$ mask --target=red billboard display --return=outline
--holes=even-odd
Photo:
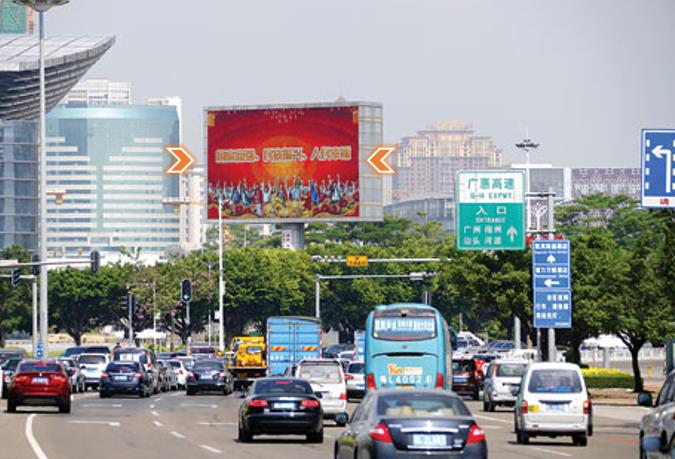
[[[210,110],[207,114],[208,148],[208,219],[218,219],[218,200],[223,201],[222,214],[224,220],[293,220],[336,219],[359,216],[359,123],[357,106],[333,106],[327,107],[271,108]]]

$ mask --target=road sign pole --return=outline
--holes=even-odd
[[[554,230],[555,232],[555,223],[554,194],[552,188],[549,187],[548,204],[548,239],[552,241],[555,237]],[[548,360],[554,363],[557,359],[557,354],[555,332],[555,328],[548,328]]]
[[[128,317],[129,323],[128,327],[129,341],[129,346],[133,348],[133,301],[132,296],[129,292],[127,295]]]
[[[320,317],[320,283],[321,277],[318,273],[316,276],[315,287],[315,316],[318,320]]]
[[[36,354],[37,348],[37,344],[39,341],[38,332],[38,289],[37,278],[35,275],[32,281],[32,346],[33,356],[37,355]]]
[[[218,201],[218,251],[219,273],[219,348],[221,353],[225,351],[224,330],[224,292],[223,269],[223,245],[222,241],[223,237],[222,232],[222,206],[223,202],[221,197]]]

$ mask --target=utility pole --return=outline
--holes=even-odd
[[[133,294],[129,293],[127,295],[128,317],[129,323],[128,328],[129,342],[129,346],[133,348],[134,344],[133,316],[135,303],[135,298]]]
[[[218,251],[219,273],[219,348],[222,354],[225,350],[224,331],[224,324],[225,320],[224,313],[224,292],[223,269],[223,245],[222,241],[223,237],[222,228],[222,208],[223,204],[222,197],[219,197],[218,204]]]

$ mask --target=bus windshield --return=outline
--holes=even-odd
[[[423,313],[419,315],[406,314],[404,317],[400,312],[397,316],[385,315],[379,316],[375,316],[373,322],[373,337],[380,340],[397,341],[412,341],[425,340],[435,338],[437,334],[436,325],[436,320],[433,314]]]

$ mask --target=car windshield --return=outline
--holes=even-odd
[[[473,361],[474,360],[462,360],[460,361],[453,361],[452,366],[453,373],[454,372],[470,372],[474,370],[475,369],[475,365]]]
[[[315,382],[336,383],[342,382],[340,371],[340,367],[339,363],[327,362],[325,363],[321,363],[301,364],[298,376],[300,378]]]
[[[27,362],[19,365],[17,373],[26,372],[58,372],[62,371],[62,367],[58,364],[37,362],[31,363],[32,362]]]
[[[281,379],[277,380],[261,380],[257,381],[254,387],[253,393],[257,395],[262,394],[313,394],[311,386],[308,382],[297,380],[288,380]]]
[[[215,348],[211,347],[206,347],[202,348],[192,348],[191,350],[192,354],[214,354],[215,352]]]
[[[513,363],[501,363],[496,365],[496,376],[501,377],[522,377],[527,367],[527,364]]]
[[[110,353],[110,349],[108,347],[102,346],[98,346],[94,347],[87,347],[83,350],[87,353],[108,354]]]
[[[106,369],[107,372],[116,373],[128,373],[140,371],[140,365],[135,362],[129,362],[125,363],[110,363]]]
[[[351,364],[350,364],[348,369],[348,373],[353,374],[364,374],[365,370],[365,365],[362,363],[353,363]]]
[[[207,361],[208,362],[200,361],[199,361],[194,364],[193,370],[220,370],[223,368],[223,364],[219,362]]]
[[[534,370],[531,375],[528,387],[528,391],[532,393],[580,393],[582,390],[582,384],[578,372],[574,370],[552,369],[543,369],[539,370]]]
[[[377,414],[382,416],[403,417],[442,417],[469,416],[471,415],[468,409],[461,400],[456,397],[439,394],[412,394],[404,391],[399,394],[395,394],[380,396],[378,400],[377,410]]]
[[[250,346],[246,348],[246,352],[249,354],[261,354],[262,352],[262,347],[258,346]]]
[[[431,339],[436,337],[436,321],[434,313],[426,311],[389,311],[375,316],[373,320],[373,330],[372,334],[374,338],[382,340],[399,341],[414,341]]]
[[[168,364],[174,369],[180,369],[181,367],[181,363],[178,361],[169,361]]]
[[[81,364],[98,364],[105,363],[106,360],[104,356],[94,355],[81,355],[78,361]]]

